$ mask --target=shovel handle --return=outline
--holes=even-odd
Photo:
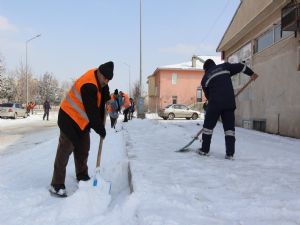
[[[100,136],[100,141],[98,151],[96,164],[96,168],[100,167],[101,156],[102,154],[102,149],[104,138]],[[103,125],[105,127],[107,113],[106,109],[105,111]]]
[[[98,151],[97,157],[96,168],[100,167],[100,164],[102,152],[103,140],[105,138],[101,137],[100,136],[100,141]]]

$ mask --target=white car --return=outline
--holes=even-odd
[[[21,104],[15,103],[2,103],[4,104],[0,104],[0,118],[4,118],[2,117],[8,118],[12,118],[16,119],[18,117],[22,117],[26,118],[28,115],[26,110]]]
[[[189,109],[186,105],[178,104],[173,104],[169,105],[159,111],[158,115],[164,119],[165,120],[167,119],[172,120],[175,118],[183,118],[196,120],[197,119],[200,117],[200,112],[193,110]]]

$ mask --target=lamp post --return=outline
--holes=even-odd
[[[140,79],[139,83],[140,89],[140,98],[142,95],[142,0],[140,0]]]
[[[128,67],[129,71],[129,92],[128,90],[129,93],[130,98],[131,96],[131,69],[130,65],[125,62],[123,63]]]
[[[144,107],[144,98],[142,96],[142,0],[140,0],[140,77],[139,84],[140,94],[138,99],[137,110],[137,117],[142,119],[145,118]]]
[[[31,38],[26,41],[26,54],[25,63],[25,67],[26,83],[26,107],[28,104],[28,88],[29,90],[28,85],[28,65],[27,60],[28,62],[27,58],[28,54],[28,43],[36,38],[40,37],[42,35],[40,34],[37,35]]]

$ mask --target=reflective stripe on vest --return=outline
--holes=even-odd
[[[205,84],[205,87],[207,87],[211,79],[215,78],[217,76],[225,74],[230,74],[230,71],[226,70],[221,71],[214,74],[209,77]]]
[[[85,111],[81,110],[80,107],[77,106],[72,100],[69,95],[70,94],[67,94],[66,99],[73,108],[85,119],[89,122],[89,120],[87,114],[86,115]]]
[[[101,99],[101,94],[99,91],[99,89],[95,74],[95,69],[92,69],[87,72],[82,76],[78,79],[77,79],[72,87],[61,104],[61,107],[72,119],[80,128],[82,130],[84,130],[89,123],[89,119],[86,112],[84,107],[80,90],[83,85],[89,83],[94,85],[98,88],[97,97],[97,107],[100,107]]]

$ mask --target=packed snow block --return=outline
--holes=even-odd
[[[106,212],[107,208],[111,201],[111,196],[109,193],[110,184],[102,179],[101,178],[98,180],[99,184],[96,188],[95,186],[94,188],[92,179],[86,182],[82,181],[78,183],[78,190],[72,195],[65,199],[63,209],[62,215],[60,215],[66,219],[77,219],[75,218],[82,219],[82,215],[93,215],[97,216],[100,214]]]
[[[131,169],[130,162],[128,162],[128,182],[130,190],[130,193],[133,193],[134,192],[134,188],[132,182],[132,174]]]

